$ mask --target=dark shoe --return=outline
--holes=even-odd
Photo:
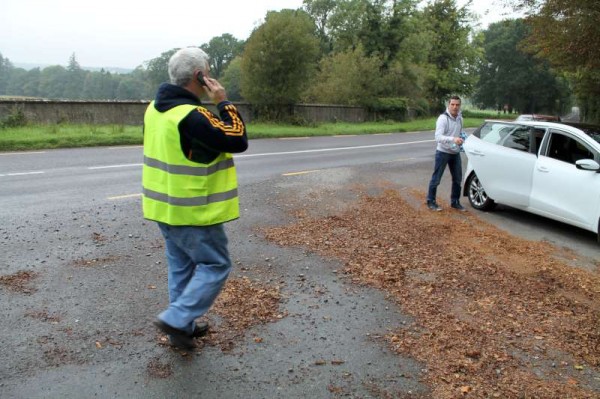
[[[178,348],[185,349],[193,349],[197,347],[194,341],[193,337],[184,331],[173,327],[165,323],[162,320],[158,319],[153,322],[153,323],[160,331],[168,335],[171,345]]]
[[[434,201],[429,201],[428,203],[427,201],[427,206],[430,210],[435,211],[442,211],[442,208]]]
[[[456,202],[451,204],[451,207],[459,211],[463,211],[462,212],[466,211],[466,208],[461,205],[460,203]]]
[[[198,322],[200,323],[196,323],[192,336],[194,338],[198,338],[202,337],[206,335],[209,329],[209,326],[207,322]]]

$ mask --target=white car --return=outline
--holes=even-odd
[[[497,202],[585,229],[596,233],[600,243],[600,126],[530,121],[509,122],[501,121],[487,121],[466,139],[464,149],[468,159],[463,192],[473,207],[479,210],[491,210]]]

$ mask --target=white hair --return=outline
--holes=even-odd
[[[208,72],[209,66],[209,57],[202,49],[195,47],[188,47],[186,48],[182,48],[172,55],[168,63],[168,71],[171,83],[180,86],[185,86],[190,80],[194,78],[194,73],[196,70],[200,70],[205,73]]]

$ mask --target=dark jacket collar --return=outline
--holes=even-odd
[[[159,86],[155,99],[155,107],[158,111],[163,112],[168,111],[176,106],[186,104],[201,105],[201,101],[192,93],[186,89],[169,83],[164,83]]]

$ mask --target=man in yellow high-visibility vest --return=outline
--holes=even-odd
[[[228,241],[223,224],[239,217],[236,171],[231,153],[244,152],[248,146],[245,124],[236,108],[227,98],[225,90],[217,80],[208,77],[209,65],[207,54],[199,48],[189,47],[177,51],[169,60],[168,67],[170,83],[163,83],[145,112],[144,122],[143,211],[145,219],[156,221],[165,240],[168,269],[168,286],[170,303],[167,309],[159,314],[154,324],[168,336],[173,346],[186,349],[195,348],[194,338],[204,335],[208,329],[207,323],[197,323],[196,319],[206,313],[216,299],[231,270]],[[199,99],[206,95],[217,107],[219,116],[203,107]]]

